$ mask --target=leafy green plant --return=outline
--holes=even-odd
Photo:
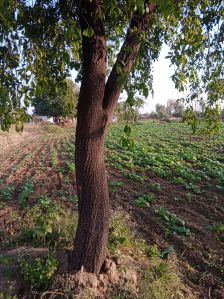
[[[128,244],[130,242],[130,238],[131,234],[129,227],[128,228],[125,224],[124,226],[124,218],[122,214],[117,214],[119,215],[115,215],[111,220],[110,226],[109,229],[109,236],[108,241],[109,249],[113,251],[114,251],[120,247],[120,246],[124,246]]]
[[[171,213],[163,207],[159,207],[155,209],[155,211],[156,215],[161,219],[166,228],[169,233],[182,235],[186,236],[190,235],[190,229],[186,227],[184,220],[183,220],[175,215],[174,213]]]
[[[18,198],[20,207],[23,209],[27,207],[28,205],[28,201],[30,196],[33,192],[33,182],[29,179],[27,180],[26,180],[24,184],[21,188],[21,191]]]
[[[14,295],[8,294],[10,293],[5,293],[0,290],[0,298],[3,299],[18,299],[18,297]]]
[[[138,182],[142,182],[140,183],[144,182],[145,178],[141,176],[136,174],[137,173],[129,173],[128,172],[127,177]]]
[[[59,164],[58,155],[57,157],[57,152],[58,151],[54,150],[51,152],[51,160],[52,166],[56,166]]]
[[[2,209],[6,207],[6,203],[1,201],[0,202],[0,209]]]
[[[29,215],[34,218],[35,224],[27,233],[29,235],[33,238],[31,239],[36,239],[44,242],[45,244],[47,236],[49,239],[51,235],[56,231],[58,231],[57,223],[60,219],[62,215],[62,210],[58,204],[52,204],[52,202],[50,198],[46,197],[43,197],[39,199],[37,204],[29,211]]]
[[[109,185],[109,190],[113,193],[117,191],[117,188],[122,186],[125,184],[121,181],[111,181],[107,184]]]
[[[156,200],[156,196],[152,193],[147,194],[143,195],[142,195],[137,198],[134,200],[133,201],[133,205],[135,205],[139,207],[149,207],[151,203],[155,201]]]
[[[11,185],[6,185],[1,191],[1,197],[2,197],[4,201],[8,201],[12,199],[13,197],[13,195],[15,191],[15,186]]]
[[[68,170],[68,172],[69,172],[73,173],[75,170],[75,163],[74,163],[70,161],[66,161],[66,166]]]
[[[151,190],[156,191],[161,191],[162,189],[161,184],[159,183],[151,183],[149,186]]]
[[[217,236],[216,238],[220,240],[224,240],[224,223],[214,223],[216,224],[212,224],[208,226],[208,230],[216,234]]]
[[[46,258],[36,258],[30,263],[24,258],[19,259],[21,272],[22,273],[24,280],[29,282],[32,288],[40,290],[41,289],[45,288],[49,283],[53,275],[57,269],[58,264],[56,259],[51,255],[50,255]]]

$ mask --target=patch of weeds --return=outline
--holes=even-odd
[[[193,192],[197,194],[201,194],[202,192],[201,188],[198,186],[192,183],[189,183],[185,185],[186,189],[192,190]]]
[[[70,161],[66,161],[65,163],[68,170],[68,172],[73,173],[75,172],[75,163],[74,163]]]
[[[124,224],[125,218],[124,220],[124,215],[120,214],[117,214],[113,216],[110,223],[109,232],[108,246],[111,251],[115,251],[121,246],[128,246],[130,243],[130,238],[131,234],[130,230],[128,226]]]
[[[47,237],[52,234],[61,216],[62,211],[59,205],[57,204],[52,204],[52,202],[50,198],[46,197],[43,197],[38,200],[37,204],[33,206],[33,208],[28,211],[27,216],[26,215],[28,222],[30,218],[34,220],[34,226],[32,227],[26,232],[27,236],[29,236],[33,239],[36,239],[41,241],[45,243]]]
[[[51,199],[47,197],[44,197],[39,199],[36,205],[34,205],[32,209],[28,210],[26,217],[26,222],[28,223],[22,237],[23,238],[28,241],[32,240],[35,243],[39,242],[40,243],[48,244],[50,246],[60,246],[60,248],[73,248],[73,237],[76,229],[77,223],[77,217],[76,213],[70,210],[66,210],[62,208],[62,206],[55,203],[52,203]]]
[[[13,195],[15,191],[15,186],[11,185],[6,185],[1,191],[1,196],[4,201],[11,201],[9,200],[13,199]]]
[[[192,194],[188,192],[187,194],[186,192],[186,199],[190,202],[192,199]]]
[[[54,149],[51,153],[51,162],[52,166],[57,166],[59,163],[58,156],[57,155],[57,151],[55,150]]]
[[[73,195],[69,197],[69,200],[74,203],[77,204],[78,202],[78,196],[77,195]]]
[[[33,192],[33,182],[29,179],[27,180],[26,180],[24,184],[21,188],[21,191],[18,198],[19,202],[20,208],[25,209],[23,208],[27,208],[28,204],[28,201],[30,196]]]
[[[160,183],[151,183],[149,186],[152,191],[161,191],[162,189],[162,187]]]
[[[110,181],[108,184],[110,192],[114,193],[115,192],[116,192],[118,187],[121,187],[125,184],[121,181]]]
[[[141,183],[144,182],[145,178],[142,176],[138,175],[135,173],[129,173],[128,172],[127,177],[133,180]]]
[[[13,259],[13,258],[9,256],[5,256],[1,254],[0,255],[0,264],[8,265],[12,263]]]
[[[180,279],[176,273],[175,268],[174,270],[175,265],[170,261],[164,262],[155,257],[151,261],[151,265],[143,272],[141,281],[140,282],[138,299],[155,299],[180,298],[184,298],[182,291],[182,287]]]
[[[208,230],[211,232],[215,233],[216,235],[216,239],[219,240],[224,241],[224,223],[214,223],[216,224],[212,224],[208,226]]]
[[[168,258],[174,251],[174,250],[173,246],[168,246],[170,247],[167,247],[163,250],[161,251],[159,256],[163,259],[168,259]]]
[[[6,207],[6,203],[1,201],[0,202],[0,209],[4,209]]]
[[[8,294],[10,293],[5,293],[0,290],[0,298],[3,299],[18,299],[18,297],[14,295]]]
[[[70,177],[68,176],[64,176],[63,181],[64,184],[69,185],[70,183]]]
[[[46,258],[36,258],[30,263],[25,260],[27,259],[21,258],[19,260],[21,272],[25,281],[29,282],[31,286],[31,288],[39,290],[44,288],[49,284],[51,279],[53,275],[57,269],[58,265],[57,260],[51,255],[50,255]]]
[[[169,233],[187,236],[190,235],[190,229],[185,226],[185,221],[178,217],[173,213],[171,213],[163,207],[159,207],[155,209],[155,211],[156,215],[161,219],[166,228]]]
[[[149,207],[151,203],[153,203],[156,199],[156,198],[155,194],[151,193],[143,195],[142,195],[137,198],[134,200],[133,201],[133,205],[140,207]]]

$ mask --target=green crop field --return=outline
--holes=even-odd
[[[131,149],[123,148],[122,143],[123,125],[111,125],[106,142],[106,160],[112,215],[109,240],[109,249],[110,255],[120,256],[130,254],[134,265],[144,259],[144,263],[151,269],[145,277],[150,281],[150,290],[146,289],[147,281],[143,276],[139,285],[140,297],[113,297],[110,298],[206,298],[212,288],[214,298],[222,298],[224,287],[223,281],[224,275],[224,133],[215,137],[193,136],[187,126],[181,123],[141,123],[133,125],[131,137],[135,144]],[[0,291],[10,293],[13,288],[18,292],[22,277],[33,289],[46,288],[49,282],[42,279],[37,280],[43,273],[51,278],[58,266],[56,260],[50,255],[47,260],[47,268],[42,260],[30,266],[25,258],[27,253],[23,248],[32,248],[32,256],[38,249],[42,256],[49,250],[57,253],[61,250],[68,251],[72,249],[75,229],[77,222],[77,199],[75,182],[74,143],[74,129],[59,129],[53,130],[44,128],[7,150],[0,151]],[[191,290],[182,293],[179,277],[183,277],[184,285]],[[157,253],[156,264],[150,268],[153,250]],[[135,231],[135,236],[130,237],[129,226]],[[122,220],[128,215],[128,224]],[[19,252],[19,260],[13,252]],[[14,269],[20,269],[16,276]],[[159,286],[161,293],[155,293]],[[174,276],[175,272],[179,273],[178,278]],[[170,281],[166,280],[168,272]],[[145,296],[150,291],[150,297]],[[141,274],[143,269],[139,265]]]

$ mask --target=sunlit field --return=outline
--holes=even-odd
[[[223,298],[224,286],[224,133],[215,137],[193,136],[187,126],[181,123],[140,123],[132,126],[133,147],[128,149],[122,146],[123,125],[111,125],[106,142],[106,162],[111,204],[111,224],[108,249],[110,255],[118,259],[127,254],[132,262],[123,262],[127,266],[136,267],[141,278],[138,282],[138,294],[127,296],[127,289],[122,285],[109,293],[108,298],[210,298]],[[15,144],[1,135],[2,145],[0,155],[0,292],[0,298],[6,298],[4,294],[12,295],[17,294],[18,298],[23,298],[21,294],[26,294],[29,298],[46,290],[55,290],[54,280],[63,272],[62,265],[67,253],[73,248],[73,241],[77,220],[77,198],[75,180],[74,146],[75,136],[75,128],[65,129],[49,125],[33,127],[27,124],[24,135],[19,136]],[[41,272],[43,279],[36,279]],[[156,294],[159,285],[162,291]],[[40,258],[40,263],[36,262],[36,257]]]

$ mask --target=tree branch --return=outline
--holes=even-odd
[[[156,6],[157,5],[152,4],[148,4],[146,14],[142,15],[137,12],[133,14],[126,36],[125,40],[118,55],[117,59],[107,80],[105,90],[103,104],[103,108],[108,111],[109,116],[113,113],[119,97],[123,87],[123,81],[122,77],[129,75],[130,72],[137,57],[142,41],[141,35],[149,28],[150,20]]]

